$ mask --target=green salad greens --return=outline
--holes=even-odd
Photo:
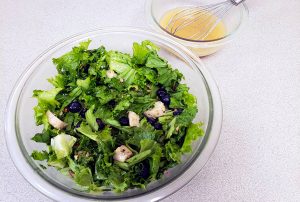
[[[192,142],[204,134],[201,123],[192,123],[197,112],[196,97],[190,93],[186,84],[182,84],[183,75],[177,70],[172,68],[170,64],[158,55],[159,48],[150,41],[144,41],[140,43],[133,43],[133,55],[116,51],[108,51],[102,46],[96,49],[88,50],[91,40],[79,44],[69,52],[53,60],[58,72],[56,76],[47,80],[54,86],[52,90],[34,90],[33,95],[39,103],[34,107],[36,125],[43,125],[43,130],[31,139],[39,143],[45,143],[48,147],[47,151],[40,151],[34,150],[31,155],[33,159],[47,162],[48,166],[54,167],[71,178],[79,185],[89,191],[98,191],[111,189],[117,192],[122,192],[130,188],[145,188],[147,184],[162,177],[167,169],[175,166],[180,163],[182,154],[192,151]]]

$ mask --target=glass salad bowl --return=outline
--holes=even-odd
[[[222,120],[222,109],[220,96],[216,84],[201,61],[186,48],[182,45],[165,36],[142,30],[133,28],[108,28],[91,31],[70,37],[54,45],[43,53],[33,61],[19,79],[12,92],[7,106],[6,113],[5,133],[8,148],[12,159],[15,165],[27,181],[31,183],[34,187],[47,196],[58,201],[87,201],[92,200],[110,201],[114,200],[133,201],[157,201],[173,193],[184,186],[187,183],[197,174],[207,161],[216,146],[220,132]],[[56,75],[56,69],[52,62],[52,58],[57,57],[67,52],[78,43],[91,38],[92,42],[89,48],[94,48],[104,45],[107,49],[118,50],[123,52],[132,53],[131,47],[133,42],[140,42],[144,40],[150,40],[160,47],[159,54],[166,59],[185,76],[185,83],[189,86],[191,91],[197,98],[199,111],[194,122],[204,122],[205,135],[193,144],[193,152],[182,157],[182,163],[171,169],[159,180],[151,183],[144,189],[134,189],[128,190],[122,193],[116,193],[108,190],[101,193],[86,192],[79,186],[74,183],[72,179],[62,174],[53,167],[47,167],[45,162],[34,161],[30,156],[32,150],[43,150],[47,149],[45,144],[40,144],[31,140],[34,134],[42,130],[41,126],[35,126],[33,107],[36,105],[36,99],[31,98],[33,89],[47,89],[52,88],[46,79]],[[43,169],[44,165],[48,168]]]

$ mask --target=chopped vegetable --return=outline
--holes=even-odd
[[[56,155],[57,159],[61,159],[70,155],[72,150],[72,148],[75,142],[76,142],[76,138],[69,135],[63,134],[59,134],[51,139],[51,147],[54,151]]]

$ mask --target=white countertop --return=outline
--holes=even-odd
[[[250,15],[248,26],[235,40],[215,55],[202,59],[218,84],[222,98],[224,111],[223,129],[219,143],[214,153],[202,171],[187,185],[181,190],[164,200],[184,202],[197,201],[300,201],[300,0],[283,1],[265,0],[248,0]],[[0,107],[0,122],[3,123],[5,105],[13,85],[26,66],[44,50],[56,42],[75,33],[103,26],[134,26],[147,28],[144,15],[144,1],[138,0],[99,1],[93,0],[86,1],[72,0],[2,0],[0,4]],[[36,190],[19,174],[12,162],[6,149],[3,131],[3,124],[0,124],[0,201],[51,201]]]

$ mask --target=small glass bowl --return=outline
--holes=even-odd
[[[159,200],[167,196],[181,188],[195,176],[204,165],[213,151],[217,143],[220,132],[222,120],[222,109],[220,97],[216,84],[200,60],[191,53],[188,49],[167,37],[154,33],[132,28],[119,28],[110,28],[100,29],[73,36],[58,43],[53,46],[40,55],[37,59],[33,61],[19,79],[12,92],[7,107],[6,112],[5,133],[7,145],[12,159],[16,167],[28,182],[45,195],[57,201],[83,201],[96,200],[109,201],[113,200],[132,201],[154,201]],[[52,57],[58,57],[72,49],[72,47],[90,38],[92,41],[90,48],[96,48],[103,44],[109,50],[118,50],[123,52],[132,53],[132,43],[146,40],[150,40],[160,47],[159,53],[162,57],[166,58],[173,67],[178,69],[185,75],[185,82],[190,88],[192,93],[197,96],[199,112],[195,119],[196,123],[200,121],[204,123],[205,136],[197,141],[193,145],[193,153],[183,156],[182,163],[171,169],[160,179],[148,185],[146,189],[132,189],[120,194],[115,193],[111,191],[105,191],[101,194],[97,193],[88,193],[78,186],[69,178],[65,176],[52,167],[43,170],[41,164],[45,166],[47,162],[41,162],[35,161],[29,156],[33,150],[46,150],[46,145],[35,142],[31,140],[34,134],[42,130],[41,126],[35,126],[33,107],[37,104],[36,99],[32,98],[32,91],[35,89],[50,89],[51,85],[47,82],[47,78],[54,76],[56,73],[56,69],[52,62]]]
[[[242,24],[247,20],[249,12],[247,7],[244,2],[237,6],[233,6],[227,14],[222,20],[226,30],[226,34],[224,37],[211,40],[191,40],[182,38],[171,34],[164,28],[160,25],[160,21],[165,14],[169,11],[176,8],[180,8],[190,6],[197,6],[211,4],[226,0],[213,0],[215,1],[207,0],[187,0],[146,0],[145,9],[147,22],[153,29],[168,36],[182,44],[192,50],[196,55],[200,57],[209,55],[214,53],[223,47],[227,43],[231,40],[234,34],[240,29]]]

